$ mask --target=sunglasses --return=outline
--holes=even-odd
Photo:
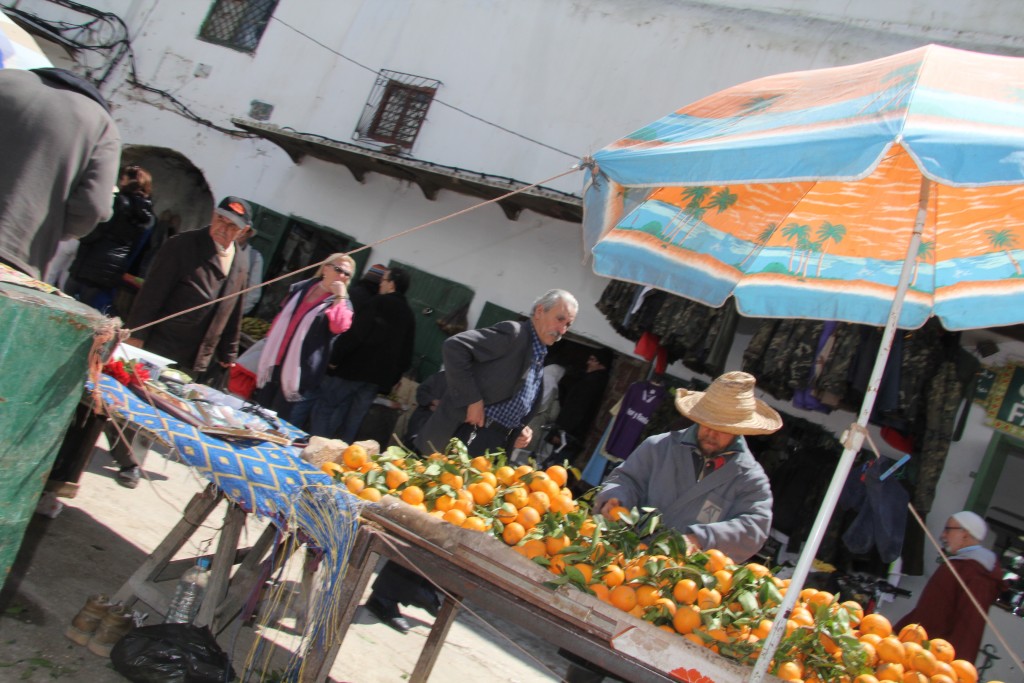
[[[336,273],[350,278],[352,274],[351,271],[336,265],[330,264],[330,266],[334,271]]]

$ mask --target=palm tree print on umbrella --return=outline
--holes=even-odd
[[[809,242],[808,237],[810,226],[796,223],[790,223],[782,229],[782,236],[788,240],[794,242],[787,267],[788,271],[792,273],[794,272],[793,264],[798,248],[802,248],[803,245]]]
[[[1010,249],[1016,246],[1017,240],[1016,235],[1009,229],[997,230],[986,229],[985,234],[993,248],[1002,250],[1013,265],[1017,276],[1022,274],[1021,268],[1019,263],[1011,254]]]
[[[818,239],[817,243],[820,254],[815,275],[816,277],[820,277],[823,259],[826,252],[826,244],[830,241],[837,243],[841,242],[846,233],[846,227],[840,224],[834,224],[828,221],[824,221],[818,229],[817,234]],[[806,268],[803,276],[806,277]]]
[[[922,241],[918,248],[911,282],[909,286],[914,289],[919,273],[921,263],[934,263],[933,259],[934,255],[934,241]]]
[[[777,225],[773,223],[767,225],[765,229],[756,236],[754,246],[737,266],[738,268],[742,268],[749,259],[763,249],[774,235],[777,230]]]

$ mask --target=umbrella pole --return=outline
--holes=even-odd
[[[749,679],[749,683],[760,683],[767,671],[784,634],[786,623],[807,577],[852,465],[864,442],[864,431],[873,408],[882,376],[889,355],[920,243],[927,212],[931,181],[923,175],[914,229],[876,359],[857,421],[858,429],[848,430],[843,436],[844,450],[795,569],[794,574]]]

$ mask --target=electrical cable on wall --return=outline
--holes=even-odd
[[[194,122],[235,138],[259,138],[259,135],[223,127],[197,114],[168,91],[143,83],[138,79],[134,53],[126,24],[118,15],[93,8],[71,0],[47,0],[52,3],[95,18],[83,24],[46,20],[32,13],[13,6],[3,5],[5,11],[49,30],[75,49],[90,52],[117,51],[108,62],[102,76],[97,79],[94,73],[99,70],[86,67],[86,77],[99,87],[104,83],[117,65],[127,54],[129,75],[127,81],[130,85],[159,96],[171,103],[176,111]],[[526,141],[578,160],[581,155],[571,153],[512,130],[434,97],[432,101],[484,124],[491,126]],[[95,25],[102,22],[116,25],[122,37],[112,41],[90,44],[79,41],[76,37],[83,33],[98,33]],[[373,74],[379,71],[343,54],[277,17],[272,15],[273,20],[333,54]],[[325,136],[319,136],[327,140],[332,139]]]
[[[573,154],[527,136],[485,119],[435,97],[432,102],[446,107],[471,118],[532,143],[578,160],[583,155]],[[317,45],[337,56],[367,71],[376,75],[378,71],[355,60],[341,53],[306,33],[275,16],[271,16],[273,20],[295,32]]]
[[[69,0],[47,0],[52,3],[95,18],[83,24],[45,20],[39,16],[18,8],[4,5],[4,11],[47,29],[58,36],[75,50],[112,53],[101,76],[97,78],[96,73],[100,69],[84,66],[87,78],[98,86],[106,82],[113,70],[127,54],[129,74],[127,80],[130,85],[159,96],[169,102],[177,112],[194,122],[235,138],[259,138],[256,134],[236,130],[220,126],[194,112],[184,103],[169,92],[142,82],[138,79],[134,52],[128,34],[128,28],[118,15],[100,10]],[[99,33],[96,25],[103,22],[114,25],[114,31],[124,36],[115,40],[93,44],[83,42],[77,38],[83,33]]]

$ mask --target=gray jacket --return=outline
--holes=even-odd
[[[464,423],[467,406],[481,400],[487,405],[501,402],[515,395],[526,379],[532,358],[531,343],[532,322],[505,321],[488,328],[469,330],[452,336],[443,342],[442,351],[447,389],[436,410],[420,431],[416,441],[417,448],[423,453],[443,449],[459,426]],[[530,413],[522,420],[526,424],[538,405],[535,401]]]
[[[0,259],[38,278],[62,239],[82,237],[111,216],[121,148],[120,135],[112,118],[96,101],[69,89],[45,82],[36,73],[15,69],[0,69],[0,148],[2,155],[0,166]]]
[[[717,548],[738,563],[746,561],[758,551],[767,539],[772,519],[772,496],[768,478],[749,450],[742,436],[738,436],[728,447],[739,452],[727,458],[721,467],[698,482],[691,453],[696,441],[697,425],[685,430],[656,435],[647,439],[619,466],[613,471],[595,498],[595,510],[610,498],[617,498],[624,507],[655,507],[662,513],[664,525],[695,536],[703,549]]]

